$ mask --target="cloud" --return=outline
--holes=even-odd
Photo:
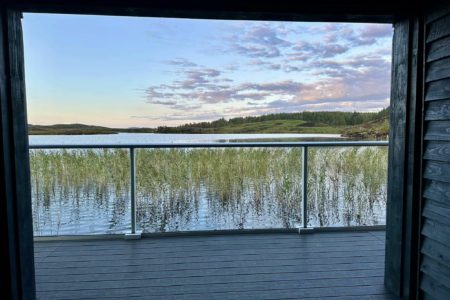
[[[381,107],[385,107],[389,105],[386,99],[381,99],[377,101],[348,101],[344,100],[338,101],[323,101],[311,103],[305,103],[294,105],[290,103],[284,103],[280,102],[269,106],[271,110],[275,109],[279,112],[305,111],[305,110],[310,111],[378,111]]]
[[[335,24],[304,27],[294,30],[276,23],[270,24],[253,24],[240,27],[239,34],[235,33],[222,41],[227,43],[227,51],[232,51],[233,63],[227,62],[221,67],[207,68],[183,58],[167,61],[167,65],[183,67],[176,71],[177,78],[164,84],[149,86],[146,90],[147,102],[171,109],[175,113],[163,120],[196,120],[211,119],[215,116],[212,112],[204,113],[205,109],[209,109],[217,105],[217,118],[224,116],[228,117],[308,110],[374,110],[387,106],[390,89],[390,48],[386,50],[386,43],[392,35],[392,26],[373,24],[363,25]],[[303,31],[316,37],[309,40],[303,36]],[[196,114],[185,113],[189,110],[195,110]],[[224,51],[219,54],[231,55]],[[253,77],[254,72],[265,72],[257,74]],[[249,73],[242,76],[244,70]],[[239,74],[238,78],[232,74]],[[296,72],[294,77],[291,72]]]
[[[157,104],[174,105],[178,102],[174,101],[167,100],[165,101],[157,100],[158,99],[169,99],[175,95],[174,93],[168,92],[159,92],[156,87],[150,87],[145,90],[145,91],[147,99],[152,99],[151,103]]]
[[[313,27],[312,32],[319,36],[322,31],[322,38],[320,42],[312,42],[302,39],[297,42],[292,48],[293,52],[289,53],[290,60],[312,60],[317,59],[332,58],[338,55],[343,54],[352,49],[362,46],[372,45],[378,43],[380,39],[392,37],[393,31],[391,26],[383,24],[367,24],[356,27],[346,24],[327,24],[319,27],[319,30]]]
[[[269,60],[255,59],[248,61],[247,65],[254,67],[259,71],[280,71],[288,73],[293,72],[299,72],[304,70],[300,67],[296,66],[291,63],[281,62],[273,62]]]
[[[188,71],[189,85],[185,84],[188,80],[182,80],[175,84],[163,85],[147,88],[148,103],[166,106],[175,109],[201,108],[204,104],[233,103],[241,103],[252,102],[251,106],[256,106],[259,101],[268,108],[279,110],[281,106],[291,109],[301,109],[306,105],[336,102],[382,101],[388,97],[389,91],[389,83],[386,83],[386,76],[381,76],[369,67],[379,67],[377,61],[362,63],[357,63],[356,66],[362,66],[363,69],[354,69],[331,62],[321,62],[320,66],[322,75],[326,74],[326,77],[307,84],[298,81],[288,80],[269,82],[249,82],[227,85],[217,85],[209,79],[202,76],[191,76]],[[279,99],[272,102],[274,97]],[[194,78],[198,80],[191,82]]]
[[[350,48],[349,46],[333,43],[318,43],[320,42],[312,43],[304,41],[300,41],[291,49],[295,52],[288,53],[289,57],[293,57],[302,60],[308,60],[316,58],[328,58],[336,56],[343,53],[347,52]]]
[[[393,33],[393,29],[392,26],[383,24],[368,24],[366,25],[365,25],[361,32],[361,37],[366,38],[381,38],[392,37]]]
[[[280,57],[281,53],[279,49],[275,46],[269,46],[253,45],[241,44],[237,42],[236,42],[231,45],[232,49],[238,53],[242,55],[254,58],[269,58]]]
[[[308,88],[303,84],[292,80],[287,80],[271,82],[255,82],[233,83],[233,81],[223,76],[222,72],[215,69],[209,68],[200,69],[196,68],[183,71],[183,78],[176,80],[170,83],[147,87],[146,92],[147,102],[153,104],[166,106],[175,109],[184,109],[193,105],[224,103],[244,101],[260,101],[265,100],[269,97],[276,95],[282,98],[291,97]]]
[[[340,80],[347,88],[347,93],[350,95],[355,95],[359,96],[376,91],[384,94],[386,98],[389,96],[390,88],[390,74],[391,62],[382,58],[370,56],[366,57],[362,56],[356,56],[350,59],[339,61],[324,60],[312,63],[311,68],[315,70],[314,75]]]
[[[166,106],[172,109],[182,110],[200,108],[207,104],[232,103],[252,103],[247,105],[254,107],[261,103],[260,109],[272,109],[277,112],[283,106],[291,111],[305,109],[309,107],[321,107],[328,103],[341,103],[339,107],[344,107],[346,102],[348,107],[354,107],[352,103],[364,101],[382,102],[389,97],[390,83],[389,78],[390,62],[376,55],[372,56],[364,56],[360,55],[344,60],[323,59],[311,62],[305,65],[310,71],[311,77],[316,79],[307,83],[288,79],[275,81],[261,82],[245,82],[237,83],[224,77],[222,72],[211,68],[197,68],[185,70],[181,79],[173,81],[172,83],[149,87],[146,91],[148,102],[153,104]],[[260,61],[253,61],[256,66]],[[274,97],[279,99],[273,101]]]
[[[344,53],[351,49],[376,45],[387,38],[391,38],[393,34],[393,30],[391,25],[381,24],[324,24],[310,29],[310,32],[318,36],[322,36],[320,44],[315,45],[314,53],[319,54],[314,57],[320,57],[320,53],[323,58],[336,56],[335,55]],[[323,50],[318,49],[323,46]]]
[[[173,59],[165,61],[167,64],[176,66],[185,67],[196,67],[199,65],[195,63],[188,60],[184,58],[176,58],[174,59]]]
[[[248,29],[246,33],[242,39],[247,42],[269,46],[275,45],[284,46],[288,46],[292,44],[284,39],[280,38],[280,34],[279,27],[265,26],[255,26]]]
[[[287,38],[286,32],[289,32],[286,28],[282,31],[283,39],[277,40],[280,30],[261,30],[263,34],[256,30],[250,31],[247,30],[245,36],[250,32],[252,33],[251,38],[247,37],[247,41],[253,41],[257,39],[260,43],[256,44],[242,42],[243,38],[238,39],[238,43],[234,42],[232,49],[239,54],[251,58],[247,65],[255,67],[260,70],[277,71],[289,73],[292,72],[305,72],[306,69],[304,65],[312,61],[318,61],[326,59],[334,59],[352,56],[352,50],[362,47],[366,47],[364,51],[374,52],[378,51],[377,55],[390,55],[390,49],[381,48],[375,50],[374,45],[381,45],[386,38],[392,37],[392,26],[383,24],[361,24],[357,25],[343,24],[323,24],[325,25],[312,26],[298,30],[290,28],[291,35]],[[314,35],[314,38],[305,38],[305,32],[310,35]],[[271,42],[266,44],[266,40]],[[367,47],[373,47],[369,50]],[[294,32],[298,34],[291,34]]]
[[[157,116],[151,115],[139,115],[131,116],[131,118],[140,119],[145,119],[155,121],[209,121],[218,119],[224,116],[216,112],[202,112],[200,113],[176,113]]]
[[[290,80],[285,80],[283,81],[263,83],[246,83],[239,86],[240,89],[245,90],[266,91],[277,94],[286,94],[297,93],[305,86],[301,83]]]
[[[203,87],[208,86],[211,82],[211,78],[219,77],[221,75],[221,71],[215,69],[209,68],[205,68],[207,69],[191,70],[185,72],[186,78],[181,81],[176,81],[175,84],[176,88],[187,89],[194,89],[198,87]]]
[[[290,47],[293,43],[282,37],[287,33],[284,26],[273,26],[266,24],[253,25],[253,24],[249,26],[241,26],[239,34],[233,34],[229,36],[228,41],[231,43],[226,51],[231,50],[241,55],[253,58],[273,58],[282,56],[281,48]]]
[[[383,38],[392,37],[393,33],[392,26],[383,24],[367,24],[362,26],[359,30],[352,29],[348,25],[340,31],[336,32],[340,36],[350,42],[351,47],[365,46],[370,45],[376,44],[379,40]]]

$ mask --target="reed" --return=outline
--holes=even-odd
[[[301,222],[300,211],[302,190],[301,165],[302,148],[228,148],[220,149],[136,149],[137,206],[138,228],[148,232],[156,232],[203,229],[284,228],[297,226]],[[48,235],[90,233],[115,233],[129,230],[129,158],[127,150],[117,149],[90,150],[30,150],[34,228],[35,235]],[[310,148],[308,171],[309,223],[314,226],[357,225],[370,225],[383,223],[386,198],[387,160],[387,149],[380,147],[331,148]]]

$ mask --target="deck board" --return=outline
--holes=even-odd
[[[210,236],[145,238],[131,241],[119,240],[49,241],[35,243],[36,267],[36,282],[38,299],[232,299],[321,299],[329,297],[335,299],[392,299],[383,286],[384,258],[384,232],[331,232],[302,235],[283,233]]]

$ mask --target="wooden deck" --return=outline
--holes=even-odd
[[[208,299],[321,299],[329,297],[333,299],[396,299],[387,293],[383,285],[384,261],[384,231],[366,232],[343,232],[304,234],[256,234],[180,237],[146,238],[139,240],[104,240],[35,242],[37,299],[40,299]]]

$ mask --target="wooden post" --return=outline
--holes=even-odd
[[[21,13],[0,6],[0,32],[2,44],[0,48],[0,166],[0,177],[1,235],[3,242],[1,246],[2,274],[2,299],[35,299],[33,236],[30,183],[27,126],[22,35],[21,24]]]
[[[419,17],[412,17],[397,21],[394,25],[395,29],[393,43],[391,106],[389,142],[389,160],[387,201],[386,236],[385,285],[393,293],[399,296],[412,299],[416,297],[418,267],[417,262],[420,215],[421,187],[421,177],[422,109],[422,73],[423,65],[422,36],[423,24]]]

